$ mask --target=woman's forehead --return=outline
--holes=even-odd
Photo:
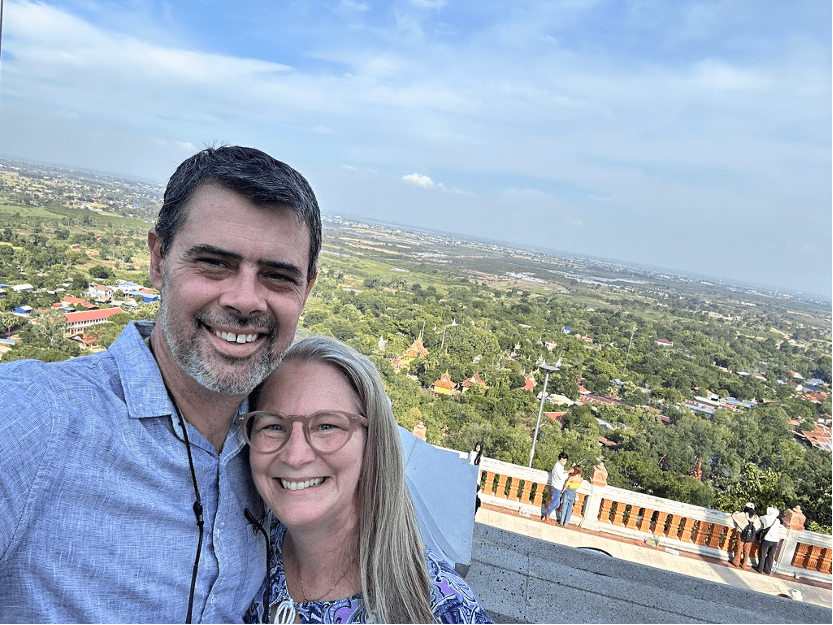
[[[259,409],[280,411],[289,414],[304,414],[325,409],[346,410],[354,412],[360,408],[360,403],[351,383],[337,367],[327,362],[316,360],[291,360],[283,362],[275,372],[265,381],[258,403]]]

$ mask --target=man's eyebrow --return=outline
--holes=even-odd
[[[185,255],[190,259],[206,254],[234,260],[242,260],[242,256],[238,254],[207,244],[199,244],[201,245],[196,245],[187,250]]]
[[[186,253],[186,257],[192,259],[205,254],[223,258],[240,262],[243,258],[241,255],[221,248],[206,244],[192,246]],[[293,263],[271,260],[262,260],[257,261],[261,267],[284,272],[300,278],[304,278],[304,273],[302,269]]]

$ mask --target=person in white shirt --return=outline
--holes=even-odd
[[[766,515],[760,517],[763,529],[763,533],[758,556],[757,572],[770,575],[772,571],[773,562],[778,544],[782,538],[781,534],[783,526],[780,521],[779,509],[772,507],[768,507]]]
[[[562,489],[571,471],[566,471],[565,466],[568,460],[568,455],[561,451],[550,475],[549,483],[550,489],[550,498],[545,515],[541,515],[541,520],[549,524],[553,524],[549,517],[560,505]]]

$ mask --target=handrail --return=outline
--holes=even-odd
[[[734,553],[739,537],[729,513],[609,486],[606,482],[607,471],[600,464],[581,485],[570,522],[581,527],[630,539],[643,540],[646,544],[729,560],[729,552]],[[481,502],[516,510],[526,516],[541,515],[550,473],[485,457],[481,459]],[[774,570],[779,573],[831,582],[831,553],[833,549],[833,537],[804,530],[800,509],[787,512],[794,520],[787,524],[787,537],[778,547]],[[751,555],[756,558],[758,545],[753,545]]]

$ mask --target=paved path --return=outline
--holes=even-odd
[[[499,512],[493,508],[484,506],[477,513],[476,522],[546,541],[574,547],[590,547],[602,550],[617,558],[710,581],[727,584],[771,595],[787,594],[792,589],[799,589],[805,602],[830,608],[832,599],[831,586],[809,581],[805,582],[777,575],[763,575],[749,569],[740,570],[728,564],[690,554],[677,556],[660,549],[640,546],[631,542],[580,530],[575,524],[567,528],[557,525],[548,525],[536,518],[524,517],[512,512]]]

